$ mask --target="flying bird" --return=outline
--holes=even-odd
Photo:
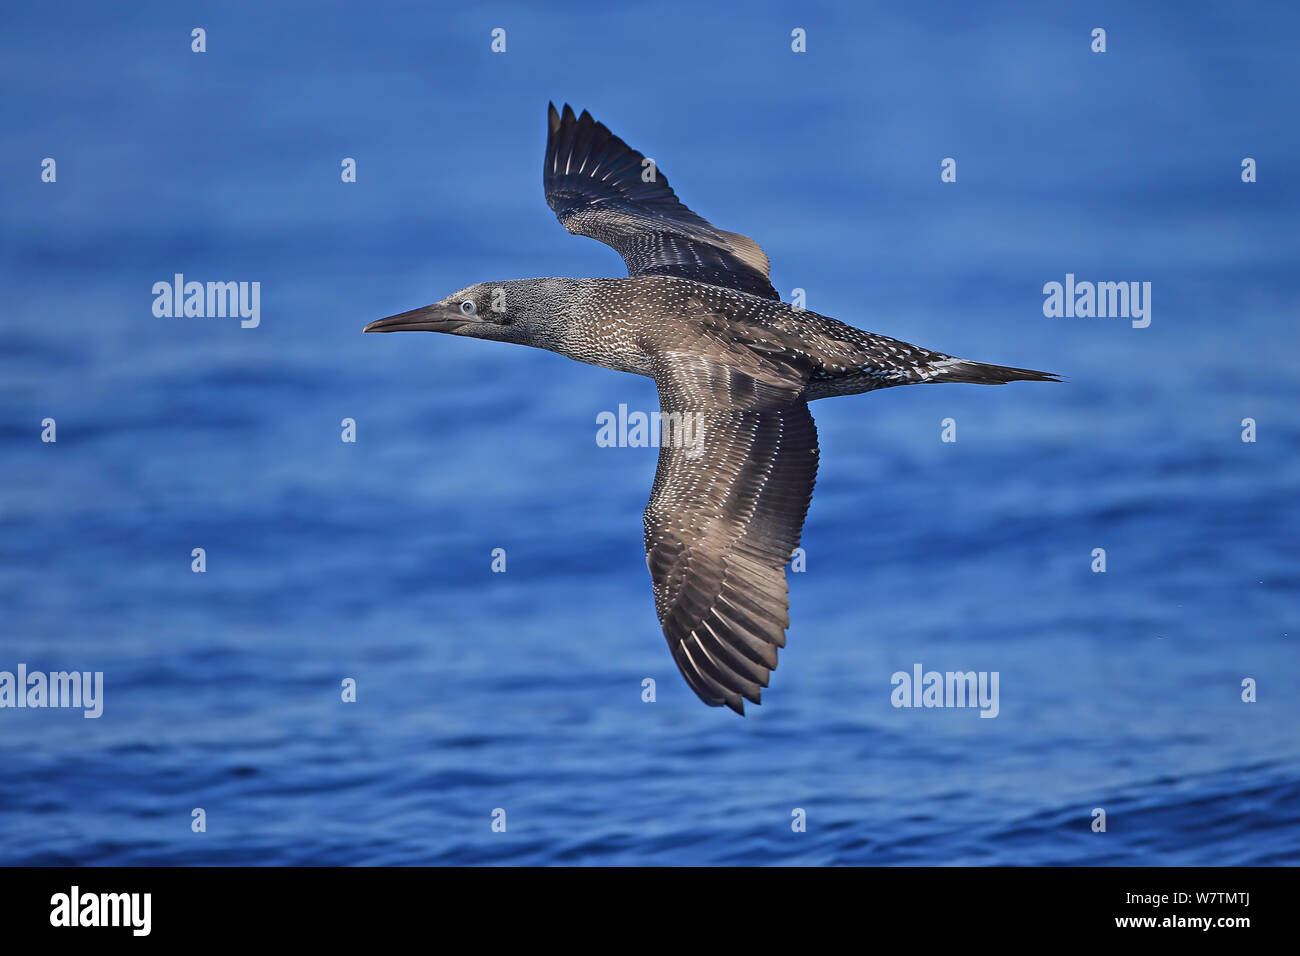
[[[902,385],[940,383],[1001,384],[1017,380],[1060,381],[1054,374],[965,360],[869,332],[781,301],[769,278],[769,259],[753,239],[717,228],[682,204],[657,166],[590,116],[550,105],[543,178],[546,200],[566,230],[613,246],[627,264],[627,278],[535,278],[473,284],[433,304],[369,323],[364,332],[431,331],[539,347],[588,364],[654,378],[668,434],[661,437],[657,471],[644,517],[644,542],[657,613],[674,660],[691,689],[706,703],[744,713],[744,701],[760,702],[789,625],[785,567],[797,547],[814,488],[819,459],[818,438],[808,402]]]

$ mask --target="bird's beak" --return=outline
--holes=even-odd
[[[435,304],[377,320],[364,326],[363,333],[378,332],[417,331],[451,332],[460,327],[478,321],[475,317],[462,314],[457,308],[441,304]]]

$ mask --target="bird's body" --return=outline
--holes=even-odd
[[[676,433],[684,439],[661,441],[659,467],[644,518],[647,556],[659,618],[680,671],[702,700],[743,712],[743,699],[758,703],[788,626],[785,566],[797,545],[816,477],[819,450],[808,401],[906,384],[949,382],[996,384],[1017,380],[1056,380],[1046,373],[963,360],[862,330],[780,301],[768,279],[768,259],[751,239],[717,229],[681,204],[658,169],[589,116],[551,110],[545,173],[547,200],[567,229],[611,244],[628,263],[629,278],[543,278],[476,284],[430,306],[371,323],[365,331],[429,330],[489,338],[546,349],[589,364],[655,379],[665,420],[691,423]]]
[[[673,276],[644,276],[624,278],[536,278],[486,284],[519,312],[533,313],[531,322],[517,327],[525,336],[511,335],[509,327],[493,338],[546,349],[587,364],[653,378],[656,374],[656,357],[666,353],[715,355],[724,363],[746,362],[751,351],[783,365],[782,373],[800,377],[804,383],[801,394],[805,401],[854,394],[897,385],[939,381],[993,384],[1043,375],[1032,371],[968,362],[884,336],[870,333],[809,310],[750,294]]]

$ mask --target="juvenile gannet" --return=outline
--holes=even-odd
[[[789,624],[785,567],[797,546],[813,491],[819,458],[817,435],[807,402],[901,385],[944,382],[998,384],[1019,380],[1058,381],[1054,374],[964,360],[852,327],[832,318],[782,302],[770,282],[768,257],[751,238],[718,229],[681,203],[660,170],[589,115],[550,107],[544,174],[546,200],[568,232],[597,239],[615,248],[627,264],[628,278],[541,278],[477,283],[426,307],[372,322],[364,332],[434,331],[540,347],[590,364],[654,378],[663,416],[670,423],[690,415],[689,441],[661,440],[657,473],[644,517],[645,547],[658,616],[675,661],[690,687],[705,703],[744,712],[744,699],[759,704]]]

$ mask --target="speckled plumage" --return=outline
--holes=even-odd
[[[544,175],[546,199],[567,230],[609,243],[625,259],[630,277],[609,279],[544,278],[475,284],[427,307],[371,323],[365,331],[429,330],[493,339],[547,349],[579,361],[654,378],[665,419],[689,417],[694,427],[662,440],[656,478],[644,516],[646,552],[658,615],[675,661],[688,684],[704,702],[743,713],[743,701],[759,702],[789,625],[785,566],[797,548],[819,466],[817,436],[808,401],[906,384],[949,382],[996,384],[1017,380],[1055,381],[1051,374],[967,361],[865,331],[780,301],[770,282],[767,256],[750,238],[718,229],[680,203],[662,174],[590,115],[551,109]]]

